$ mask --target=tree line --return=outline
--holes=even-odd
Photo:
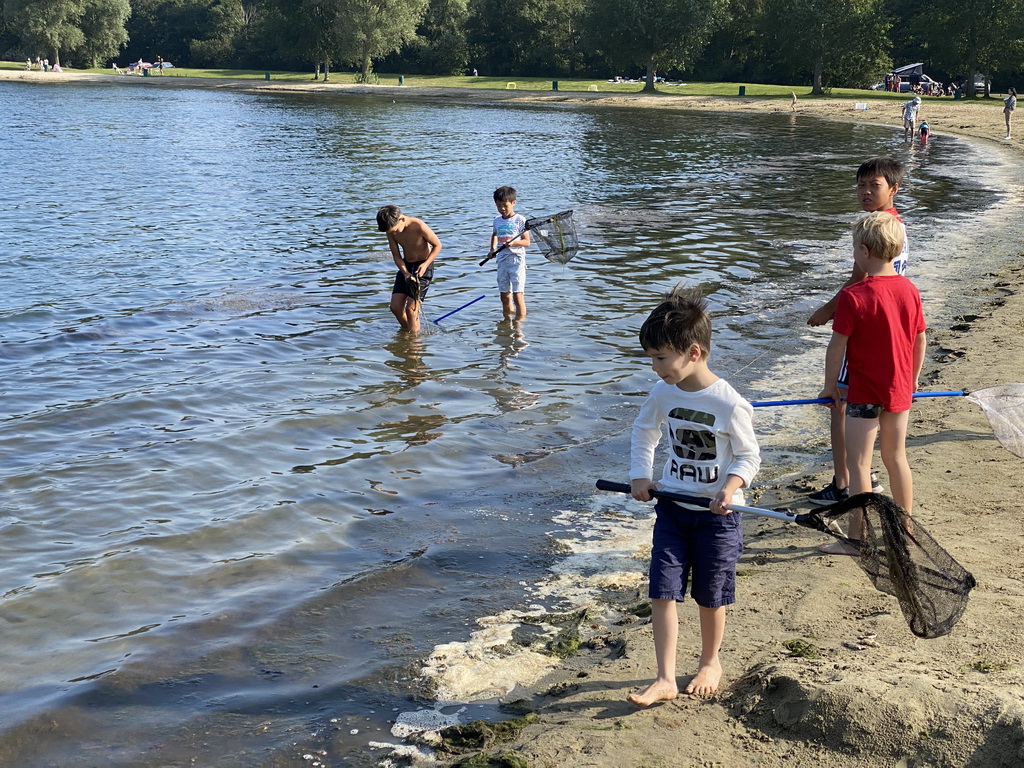
[[[359,81],[374,82],[377,71],[441,75],[477,73],[496,76],[643,77],[651,89],[657,77],[769,83],[806,83],[819,93],[831,87],[868,87],[894,66],[921,61],[941,80],[967,79],[969,90],[976,72],[1004,87],[1014,84],[1024,69],[1024,0],[113,0],[111,0],[0,0],[0,49],[8,61],[39,56],[81,68],[160,57],[180,67],[307,70],[327,80],[335,69],[356,71]]]

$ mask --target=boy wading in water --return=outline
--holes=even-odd
[[[904,274],[907,269],[909,252],[903,222],[893,204],[903,178],[903,165],[892,157],[877,157],[864,162],[859,167],[856,176],[856,187],[859,204],[864,212],[884,211],[897,219],[904,234],[902,249],[891,263],[896,274]],[[846,499],[850,494],[846,452],[846,405],[840,404],[831,409],[830,420],[830,437],[834,474],[829,484],[808,496],[811,502],[818,505],[831,505]],[[858,261],[854,259],[852,273],[838,293],[813,313],[806,323],[810,326],[815,327],[824,325],[833,319],[842,290],[863,280],[866,274]],[[838,385],[843,393],[849,384],[849,372],[845,362],[839,368]],[[882,492],[884,488],[872,478],[872,492]]]
[[[525,217],[515,213],[514,208],[517,201],[517,192],[513,187],[501,186],[493,194],[494,202],[500,215],[494,219],[489,254],[497,259],[497,284],[505,317],[525,318],[526,313],[525,294],[526,272],[526,249],[531,241]]]
[[[393,260],[398,268],[391,297],[390,308],[403,329],[415,332],[420,330],[420,308],[433,277],[433,264],[442,247],[440,240],[427,224],[420,219],[403,215],[399,207],[395,205],[385,205],[378,210],[376,218],[379,231],[386,233]]]
[[[836,377],[845,357],[849,368],[849,389],[846,398],[846,458],[850,479],[849,493],[871,492],[870,466],[876,438],[880,435],[880,453],[889,476],[893,500],[911,514],[913,503],[913,483],[905,446],[909,415],[925,354],[926,328],[920,295],[913,283],[894,269],[894,261],[902,251],[904,240],[903,225],[890,213],[878,212],[866,215],[853,226],[854,258],[866,277],[841,291],[833,322],[833,334],[826,353],[825,384],[820,396],[831,399],[837,408],[843,405]],[[838,541],[818,547],[828,554],[858,554],[858,550]],[[850,515],[849,539],[863,539],[863,524],[859,511]]]
[[[645,321],[639,333],[640,343],[661,380],[655,384],[633,425],[631,437],[632,498],[649,502],[656,488],[712,497],[711,509],[689,508],[668,500],[657,500],[653,538],[649,594],[653,603],[653,628],[658,677],[645,689],[626,698],[639,707],[674,698],[679,694],[675,670],[678,623],[677,602],[684,601],[688,578],[699,612],[701,651],[697,671],[683,691],[688,694],[708,697],[717,690],[723,673],[718,655],[726,623],[726,606],[735,602],[735,565],[743,551],[741,515],[725,508],[729,504],[744,504],[741,489],[749,485],[760,467],[759,449],[752,425],[752,406],[707,367],[711,341],[711,321],[700,290],[676,287]],[[655,449],[666,427],[670,443],[667,461],[657,486],[651,479]]]

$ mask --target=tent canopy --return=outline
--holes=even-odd
[[[923,63],[918,63],[910,64],[905,66],[893,69],[892,73],[901,77],[908,76],[919,76],[923,74]]]

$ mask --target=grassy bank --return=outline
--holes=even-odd
[[[851,110],[857,101],[873,103],[877,110],[895,111],[908,98],[907,94],[851,88],[834,88],[822,95],[813,95],[807,85],[770,85],[762,83],[685,82],[681,83],[657,83],[655,95],[694,97],[698,99],[723,99],[736,105],[724,108],[743,110],[755,103],[760,103],[770,110],[788,109],[788,101],[796,92],[800,109],[809,108],[816,109],[825,104],[848,103]],[[553,93],[556,81],[559,93],[600,93],[610,97],[638,95],[643,89],[643,82],[620,83],[581,78],[531,78],[406,75],[395,73],[378,73],[376,85],[428,88],[516,91],[525,94]],[[317,81],[310,72],[286,72],[278,70],[206,70],[175,67],[161,73],[154,71],[150,78],[168,80],[231,80],[241,84],[270,82],[298,86],[324,85],[323,76]],[[924,96],[927,111],[930,105],[961,111],[969,104],[981,106],[987,114],[989,108],[1001,113],[1002,101],[998,96],[956,100],[949,96],[938,97]],[[358,85],[354,72],[333,72],[328,85]],[[65,68],[65,75],[115,75],[112,69],[92,69],[80,70]],[[0,72],[25,72],[25,61],[0,61]],[[34,70],[32,76],[45,78],[47,74]],[[117,77],[138,78],[143,76],[125,74]],[[720,101],[717,109],[724,109]]]
[[[399,73],[377,73],[377,83],[381,85],[398,85],[401,78],[405,86],[418,87],[550,91],[556,81],[559,91],[631,94],[640,92],[644,85],[640,82],[610,82],[603,80],[576,78],[496,77],[403,75]],[[683,83],[660,83],[655,87],[659,93],[690,96],[738,97],[741,85],[747,97],[762,99],[789,99],[794,91],[799,99],[828,99],[905,101],[908,95],[846,88],[833,88],[825,96],[814,96],[807,85],[779,85],[727,82],[687,82]],[[173,67],[160,74],[154,71],[152,77],[177,78],[207,78],[249,80],[266,80],[268,70],[199,69]],[[293,72],[269,70],[271,80],[280,82],[307,83],[314,79],[310,72]],[[341,84],[356,84],[356,72],[337,72],[330,75],[330,82]],[[111,69],[64,69],[66,73],[113,74]],[[0,62],[0,70],[24,70],[24,62]],[[123,75],[128,78],[140,75]]]

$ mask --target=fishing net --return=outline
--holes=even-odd
[[[980,405],[993,430],[995,436],[1002,446],[1017,456],[1024,459],[1024,384],[1014,383],[975,390],[967,394],[967,399]]]
[[[976,584],[974,577],[931,537],[921,524],[891,499],[881,494],[863,493],[827,508],[796,516],[795,523],[832,535],[859,551],[858,563],[878,590],[896,597],[912,632],[919,637],[929,639],[947,635],[966,610],[969,592]],[[838,533],[832,523],[842,516],[861,512],[862,522],[851,518],[849,536]]]
[[[405,279],[408,288],[410,292],[410,296],[414,301],[421,302],[421,292],[422,288],[420,279],[418,275],[411,272]]]
[[[531,231],[532,242],[537,244],[542,255],[548,261],[564,265],[574,257],[578,250],[578,238],[572,210],[568,210],[543,219],[532,219],[527,221],[527,229]]]
[[[976,584],[975,578],[932,538],[922,526],[890,498],[881,494],[863,492],[833,506],[795,516],[787,510],[770,510],[744,506],[729,505],[730,509],[789,521],[831,535],[858,552],[858,563],[878,590],[896,597],[912,632],[919,637],[929,639],[947,635],[966,610],[969,592]],[[711,499],[658,489],[652,492],[654,496],[706,507],[711,504]],[[596,487],[601,490],[631,494],[631,485],[598,479]],[[851,513],[849,535],[844,535],[838,523],[839,519]]]

